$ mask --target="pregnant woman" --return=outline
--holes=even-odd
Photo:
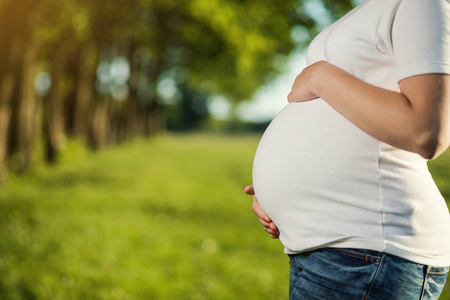
[[[366,0],[320,34],[310,44],[307,55],[308,66],[296,79],[288,97],[289,103],[275,118],[262,137],[255,156],[253,170],[253,186],[245,186],[245,192],[254,196],[253,209],[267,232],[274,238],[279,238],[290,258],[290,299],[321,300],[371,299],[388,300],[437,299],[443,288],[450,263],[450,219],[448,209],[427,168],[427,160],[437,157],[449,147],[450,137],[450,0]]]

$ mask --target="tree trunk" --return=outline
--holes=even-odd
[[[38,48],[38,43],[36,39],[32,39],[26,44],[23,60],[23,65],[21,85],[21,90],[20,92],[21,96],[18,115],[18,150],[23,158],[23,162],[21,166],[19,166],[19,171],[26,171],[29,167],[31,161],[36,125],[36,96],[34,90],[34,80],[36,73],[35,68],[35,64]]]
[[[162,107],[156,102],[158,101],[153,101],[151,104],[146,106],[145,109],[146,112],[145,117],[145,134],[147,137],[152,135],[161,131],[165,128],[165,119],[162,111]]]
[[[127,138],[132,138],[139,134],[138,128],[138,121],[139,123],[138,117],[139,117],[137,109],[137,102],[136,98],[132,97],[130,97],[127,101],[126,123],[126,132]]]
[[[78,83],[75,102],[74,113],[74,136],[85,141],[88,136],[89,124],[92,117],[90,107],[93,99],[95,79],[96,66],[98,58],[98,50],[94,43],[91,42],[81,49],[78,77]]]
[[[91,125],[91,145],[94,150],[98,150],[105,147],[108,141],[108,117],[107,115],[108,109],[106,100],[100,100],[96,102]]]
[[[16,80],[16,71],[24,48],[22,39],[19,37],[15,37],[11,44],[11,46],[4,62],[3,74],[1,74],[0,81],[0,177],[5,169],[5,165],[8,153],[8,135],[12,114],[12,101]]]
[[[58,155],[62,147],[65,143],[66,138],[64,129],[65,125],[64,118],[64,99],[65,95],[64,88],[64,81],[65,69],[67,61],[67,50],[64,46],[64,42],[62,42],[55,47],[54,55],[52,61],[51,73],[52,83],[51,89],[44,107],[44,121],[45,127],[44,131],[46,143],[46,160],[50,163],[56,163]]]

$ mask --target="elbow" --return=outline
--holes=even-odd
[[[430,160],[436,158],[441,154],[449,147],[450,143],[450,138],[443,137],[435,134],[422,138],[418,140],[416,146],[417,151],[416,152],[424,158]]]
[[[423,145],[419,145],[417,153],[427,160],[430,160],[436,158],[438,155],[438,147],[437,143],[433,142],[428,143]]]

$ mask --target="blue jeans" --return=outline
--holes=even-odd
[[[325,248],[290,256],[291,269],[290,273],[289,300],[414,300],[428,300],[437,299],[442,291],[447,277],[448,267],[438,268],[419,264],[391,255],[369,250],[330,248]]]

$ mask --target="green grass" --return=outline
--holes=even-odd
[[[251,167],[259,136],[173,135],[161,136],[148,141],[137,141],[95,154],[84,151],[79,145],[70,142],[59,166],[55,168],[37,166],[31,174],[19,177],[9,174],[0,188],[0,299],[215,299],[287,299],[289,265],[280,243],[267,237],[251,211],[251,198],[242,192],[243,186],[251,182]],[[444,195],[450,200],[450,154],[432,163],[430,167]],[[440,299],[449,299],[448,294]]]
[[[55,169],[41,167],[30,176],[6,178],[0,193],[0,299],[226,299],[284,299],[287,294],[288,261],[279,243],[268,238],[251,211],[251,198],[242,192],[243,186],[251,182],[251,163],[259,138],[255,136],[228,137],[190,135],[186,136],[162,136],[149,141],[138,141],[96,154],[88,154],[76,145],[69,145],[61,164]]]

